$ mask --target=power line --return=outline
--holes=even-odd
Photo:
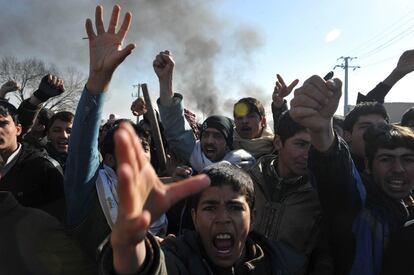
[[[366,52],[360,55],[359,56],[360,59],[366,58],[375,54],[390,46],[398,41],[411,34],[414,32],[414,25],[413,25],[406,29],[402,32],[391,38],[384,43],[378,46],[373,49]]]
[[[359,45],[353,49],[349,51],[349,54],[356,55],[358,54],[353,54],[364,48],[370,45],[375,44],[379,42],[389,35],[394,33],[399,29],[404,26],[405,26],[409,23],[414,19],[411,15],[414,11],[414,9],[412,9],[403,16],[393,23],[388,27],[387,27],[372,37]],[[411,16],[412,17],[406,18],[409,16]]]
[[[398,55],[394,55],[390,57],[382,59],[382,60],[376,62],[370,63],[366,65],[362,65],[360,66],[364,68],[369,67],[375,65],[380,64],[386,61],[393,59],[398,56],[400,56],[400,54],[396,54]]]

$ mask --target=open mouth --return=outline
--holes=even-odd
[[[215,154],[216,150],[215,148],[211,147],[206,147],[204,148],[204,152],[206,155],[210,155]]]
[[[213,239],[213,245],[216,250],[217,254],[220,256],[225,256],[229,255],[234,245],[234,239],[232,235],[228,233],[218,233]]]
[[[389,180],[388,181],[388,186],[389,186],[391,190],[395,191],[399,191],[403,190],[405,184],[404,180],[400,179],[391,179]]]

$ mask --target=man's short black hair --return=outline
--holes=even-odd
[[[414,107],[412,107],[405,111],[405,112],[402,117],[400,125],[403,126],[409,126],[409,122],[412,121],[414,121]]]
[[[130,123],[133,128],[135,132],[141,140],[141,143],[145,151],[149,151],[150,149],[151,136],[150,133],[140,126],[136,124],[129,120],[124,119],[122,120],[117,120],[114,124],[108,131],[102,141],[100,148],[101,155],[104,157],[107,154],[115,155],[115,148],[114,135],[117,129],[118,129],[121,122],[126,122]]]
[[[233,191],[238,193],[246,197],[246,200],[252,212],[253,210],[255,201],[254,185],[252,180],[249,174],[240,168],[233,165],[226,161],[220,161],[222,162],[215,163],[204,168],[201,173],[206,174],[210,179],[210,187],[219,187],[227,185],[231,187]],[[191,204],[191,209],[197,209],[198,203],[200,199],[202,191],[192,197]]]
[[[0,100],[0,116],[6,117],[6,116],[10,115],[13,121],[16,125],[19,124],[18,116],[18,112],[15,106],[8,102],[4,100]]]
[[[352,132],[353,128],[353,127],[358,120],[361,116],[370,115],[375,114],[373,115],[378,115],[382,116],[387,123],[389,122],[389,117],[387,112],[383,104],[376,102],[363,102],[356,105],[353,110],[346,115],[343,126],[344,131]]]
[[[275,132],[279,137],[283,145],[285,141],[300,132],[306,132],[308,128],[306,128],[292,119],[290,115],[288,110],[285,110],[280,116],[278,120],[275,128]]]
[[[239,100],[239,101],[234,104],[233,112],[234,118],[247,115],[253,112],[258,114],[260,118],[265,117],[265,110],[263,105],[258,99],[251,97],[246,97]]]
[[[414,152],[414,131],[410,128],[396,125],[381,123],[377,123],[369,126],[364,133],[363,137],[365,142],[365,155],[368,160],[369,168],[371,168],[375,155],[379,149],[395,149],[401,147],[413,150]]]
[[[72,112],[66,111],[61,111],[52,115],[52,116],[49,120],[48,126],[47,129],[48,131],[50,128],[56,120],[60,120],[69,123],[73,123],[74,115]]]

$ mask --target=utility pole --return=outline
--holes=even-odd
[[[339,67],[345,70],[344,87],[344,116],[349,112],[348,95],[348,68],[353,68],[351,69],[355,70],[358,68],[360,68],[360,66],[349,66],[349,62],[358,57],[352,57],[346,56],[348,57],[341,56],[341,57],[337,59],[337,61],[341,59],[343,60],[343,63],[340,65],[335,65],[333,69]]]
[[[135,98],[139,98],[141,95],[141,84],[137,83],[139,84],[133,85],[133,88],[137,88],[137,92],[135,93],[133,92],[131,96],[132,96],[133,100],[135,100]],[[138,124],[140,119],[138,115],[136,118],[136,123]]]

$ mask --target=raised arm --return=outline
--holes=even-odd
[[[19,106],[18,111],[19,121],[22,126],[22,136],[31,130],[34,124],[38,114],[44,103],[51,98],[61,95],[65,91],[64,84],[64,80],[55,75],[47,74],[42,78],[38,88],[30,97],[22,102]]]
[[[281,75],[277,74],[277,79],[272,96],[272,103],[271,105],[273,117],[274,127],[273,129],[276,129],[276,126],[279,118],[282,113],[288,109],[287,106],[286,102],[285,97],[289,95],[297,84],[299,83],[299,79],[295,79],[288,87],[285,83]]]
[[[129,44],[124,48],[121,48],[125,37],[129,29],[132,17],[130,12],[126,12],[122,25],[117,33],[116,30],[118,23],[120,10],[120,6],[116,5],[113,9],[109,25],[106,32],[104,28],[103,17],[103,10],[102,6],[97,6],[95,16],[96,34],[94,30],[91,19],[87,18],[85,26],[89,41],[90,62],[89,71],[89,76],[86,87],[90,93],[97,94],[107,91],[114,71],[125,59],[132,51],[135,47],[135,44]]]
[[[0,87],[0,99],[5,99],[6,94],[10,92],[17,91],[20,89],[20,85],[15,81],[13,80],[9,80]]]
[[[200,191],[209,185],[209,180],[207,176],[201,175],[182,181],[176,183],[165,185],[160,181],[145,155],[138,138],[130,125],[123,122],[115,135],[116,156],[118,165],[118,184],[119,206],[117,219],[111,235],[111,242],[113,249],[113,262],[115,270],[118,274],[135,274],[140,268],[144,262],[147,253],[144,240],[151,222],[159,218],[161,214],[167,211],[173,204],[186,197]]]
[[[291,105],[290,114],[293,119],[307,128],[308,128],[311,136],[311,144],[319,151],[324,152],[328,150],[334,141],[334,134],[332,121],[334,113],[337,109],[341,95],[341,88],[342,84],[339,79],[335,79],[326,81],[318,76],[313,76],[304,82],[303,86],[295,90],[294,97],[291,101]]]
[[[108,30],[104,31],[103,16],[103,10],[102,6],[97,6],[95,17],[96,33],[94,32],[91,19],[87,19],[86,24],[86,31],[88,35],[90,55],[90,68],[88,81],[80,99],[75,116],[72,130],[65,173],[65,193],[67,202],[68,214],[68,225],[75,226],[81,222],[88,212],[91,204],[91,191],[94,187],[99,165],[98,141],[99,128],[104,99],[104,94],[107,90],[113,74],[115,70],[130,53],[134,49],[135,45],[130,43],[126,48],[122,48],[122,43],[128,31],[131,20],[131,13],[127,12],[119,31],[115,32],[118,22],[120,7],[116,5],[113,9]]]
[[[172,99],[174,95],[172,86],[173,76],[174,69],[175,63],[170,52],[167,50],[158,54],[153,62],[153,67],[156,74],[159,80],[160,90],[160,101],[161,105],[166,106],[170,106],[172,103]]]
[[[366,95],[358,94],[357,103],[371,101],[375,101],[380,103],[384,103],[385,97],[392,88],[397,82],[408,74],[414,71],[414,50],[406,50],[400,57],[396,66],[390,74],[380,83],[372,90]]]
[[[184,114],[183,97],[179,94],[174,94],[172,86],[174,66],[175,64],[172,56],[169,51],[163,51],[156,56],[153,62],[153,68],[159,80],[160,90],[160,97],[157,101],[161,119],[164,129],[165,136],[170,147],[182,160],[189,161],[192,152],[196,143],[196,139],[192,130],[189,124],[186,120]]]

